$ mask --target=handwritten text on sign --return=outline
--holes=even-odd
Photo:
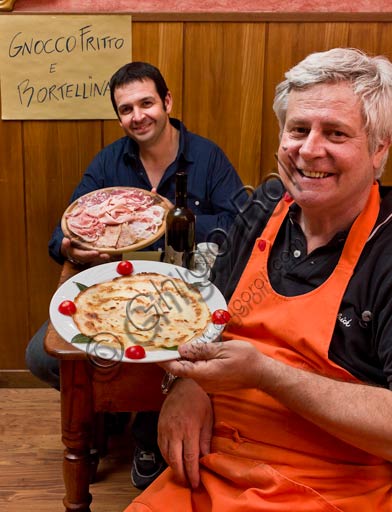
[[[131,17],[122,15],[70,16],[25,15],[21,16],[6,16],[8,22],[2,23],[4,18],[0,18],[0,58],[2,109],[2,119],[111,119],[116,117],[110,102],[109,80],[112,74],[120,67],[131,60]]]

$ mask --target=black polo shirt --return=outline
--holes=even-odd
[[[392,389],[392,192],[382,200],[379,216],[374,229],[366,244],[344,295],[329,348],[329,359],[347,370],[361,381]],[[295,221],[296,205],[292,205],[288,215],[282,225],[272,248],[268,264],[269,279],[274,289],[283,296],[294,296],[306,293],[322,284],[333,271],[340,257],[348,232],[337,233],[328,244],[307,254],[305,237],[300,227]],[[276,204],[284,192],[281,184],[274,180],[261,185],[238,216],[223,246],[213,271],[215,283],[229,300],[249,259],[256,238],[260,236]],[[311,321],[304,312],[303,322]]]

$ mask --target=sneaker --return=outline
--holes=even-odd
[[[137,488],[143,490],[155,480],[163,471],[167,466],[161,455],[150,451],[143,450],[136,446],[134,452],[131,471],[131,480],[133,485]]]

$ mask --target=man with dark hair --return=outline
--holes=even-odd
[[[165,99],[169,91],[166,82],[158,68],[148,63],[142,62],[133,62],[125,65],[118,70],[112,77],[109,85],[112,104],[115,111],[119,116],[115,95],[116,89],[132,82],[150,80],[154,82],[156,90],[164,106],[165,102]]]
[[[211,141],[188,131],[179,120],[169,118],[173,102],[172,97],[160,72],[155,66],[141,62],[133,62],[122,67],[112,77],[110,83],[111,98],[125,136],[109,145],[99,152],[87,169],[71,198],[71,203],[81,196],[94,190],[106,187],[125,186],[155,191],[174,203],[175,195],[175,176],[178,170],[186,171],[188,177],[188,204],[196,216],[196,242],[203,242],[216,227],[225,231],[229,228],[239,208],[247,198],[240,179],[233,167],[221,149]],[[165,467],[156,442],[157,415],[153,413],[138,413],[133,428],[136,445],[132,474],[134,486],[145,488]],[[93,265],[110,261],[110,256],[97,251],[81,249],[75,241],[65,237],[58,224],[49,243],[49,253],[60,265],[67,259],[80,266]],[[29,343],[26,354],[26,362],[33,374],[56,388],[60,388],[58,361],[45,353],[43,345],[47,324],[44,324]],[[157,250],[163,248],[164,242],[163,237],[147,249]]]

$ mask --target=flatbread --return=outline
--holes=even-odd
[[[162,236],[165,231],[165,221],[167,212],[170,208],[170,203],[163,197],[145,190],[131,187],[108,187],[91,192],[76,200],[67,208],[62,217],[61,225],[64,235],[77,241],[79,247],[89,250],[95,250],[112,254],[119,254],[127,251],[138,250],[151,244]]]
[[[116,336],[125,348],[132,345],[143,345],[146,350],[175,347],[183,344],[203,334],[210,321],[210,312],[208,307],[197,288],[181,279],[155,273],[146,272],[127,276],[118,277],[111,281],[93,285],[80,292],[74,300],[77,309],[73,319],[80,332],[86,336],[93,337],[100,333],[110,333]]]

